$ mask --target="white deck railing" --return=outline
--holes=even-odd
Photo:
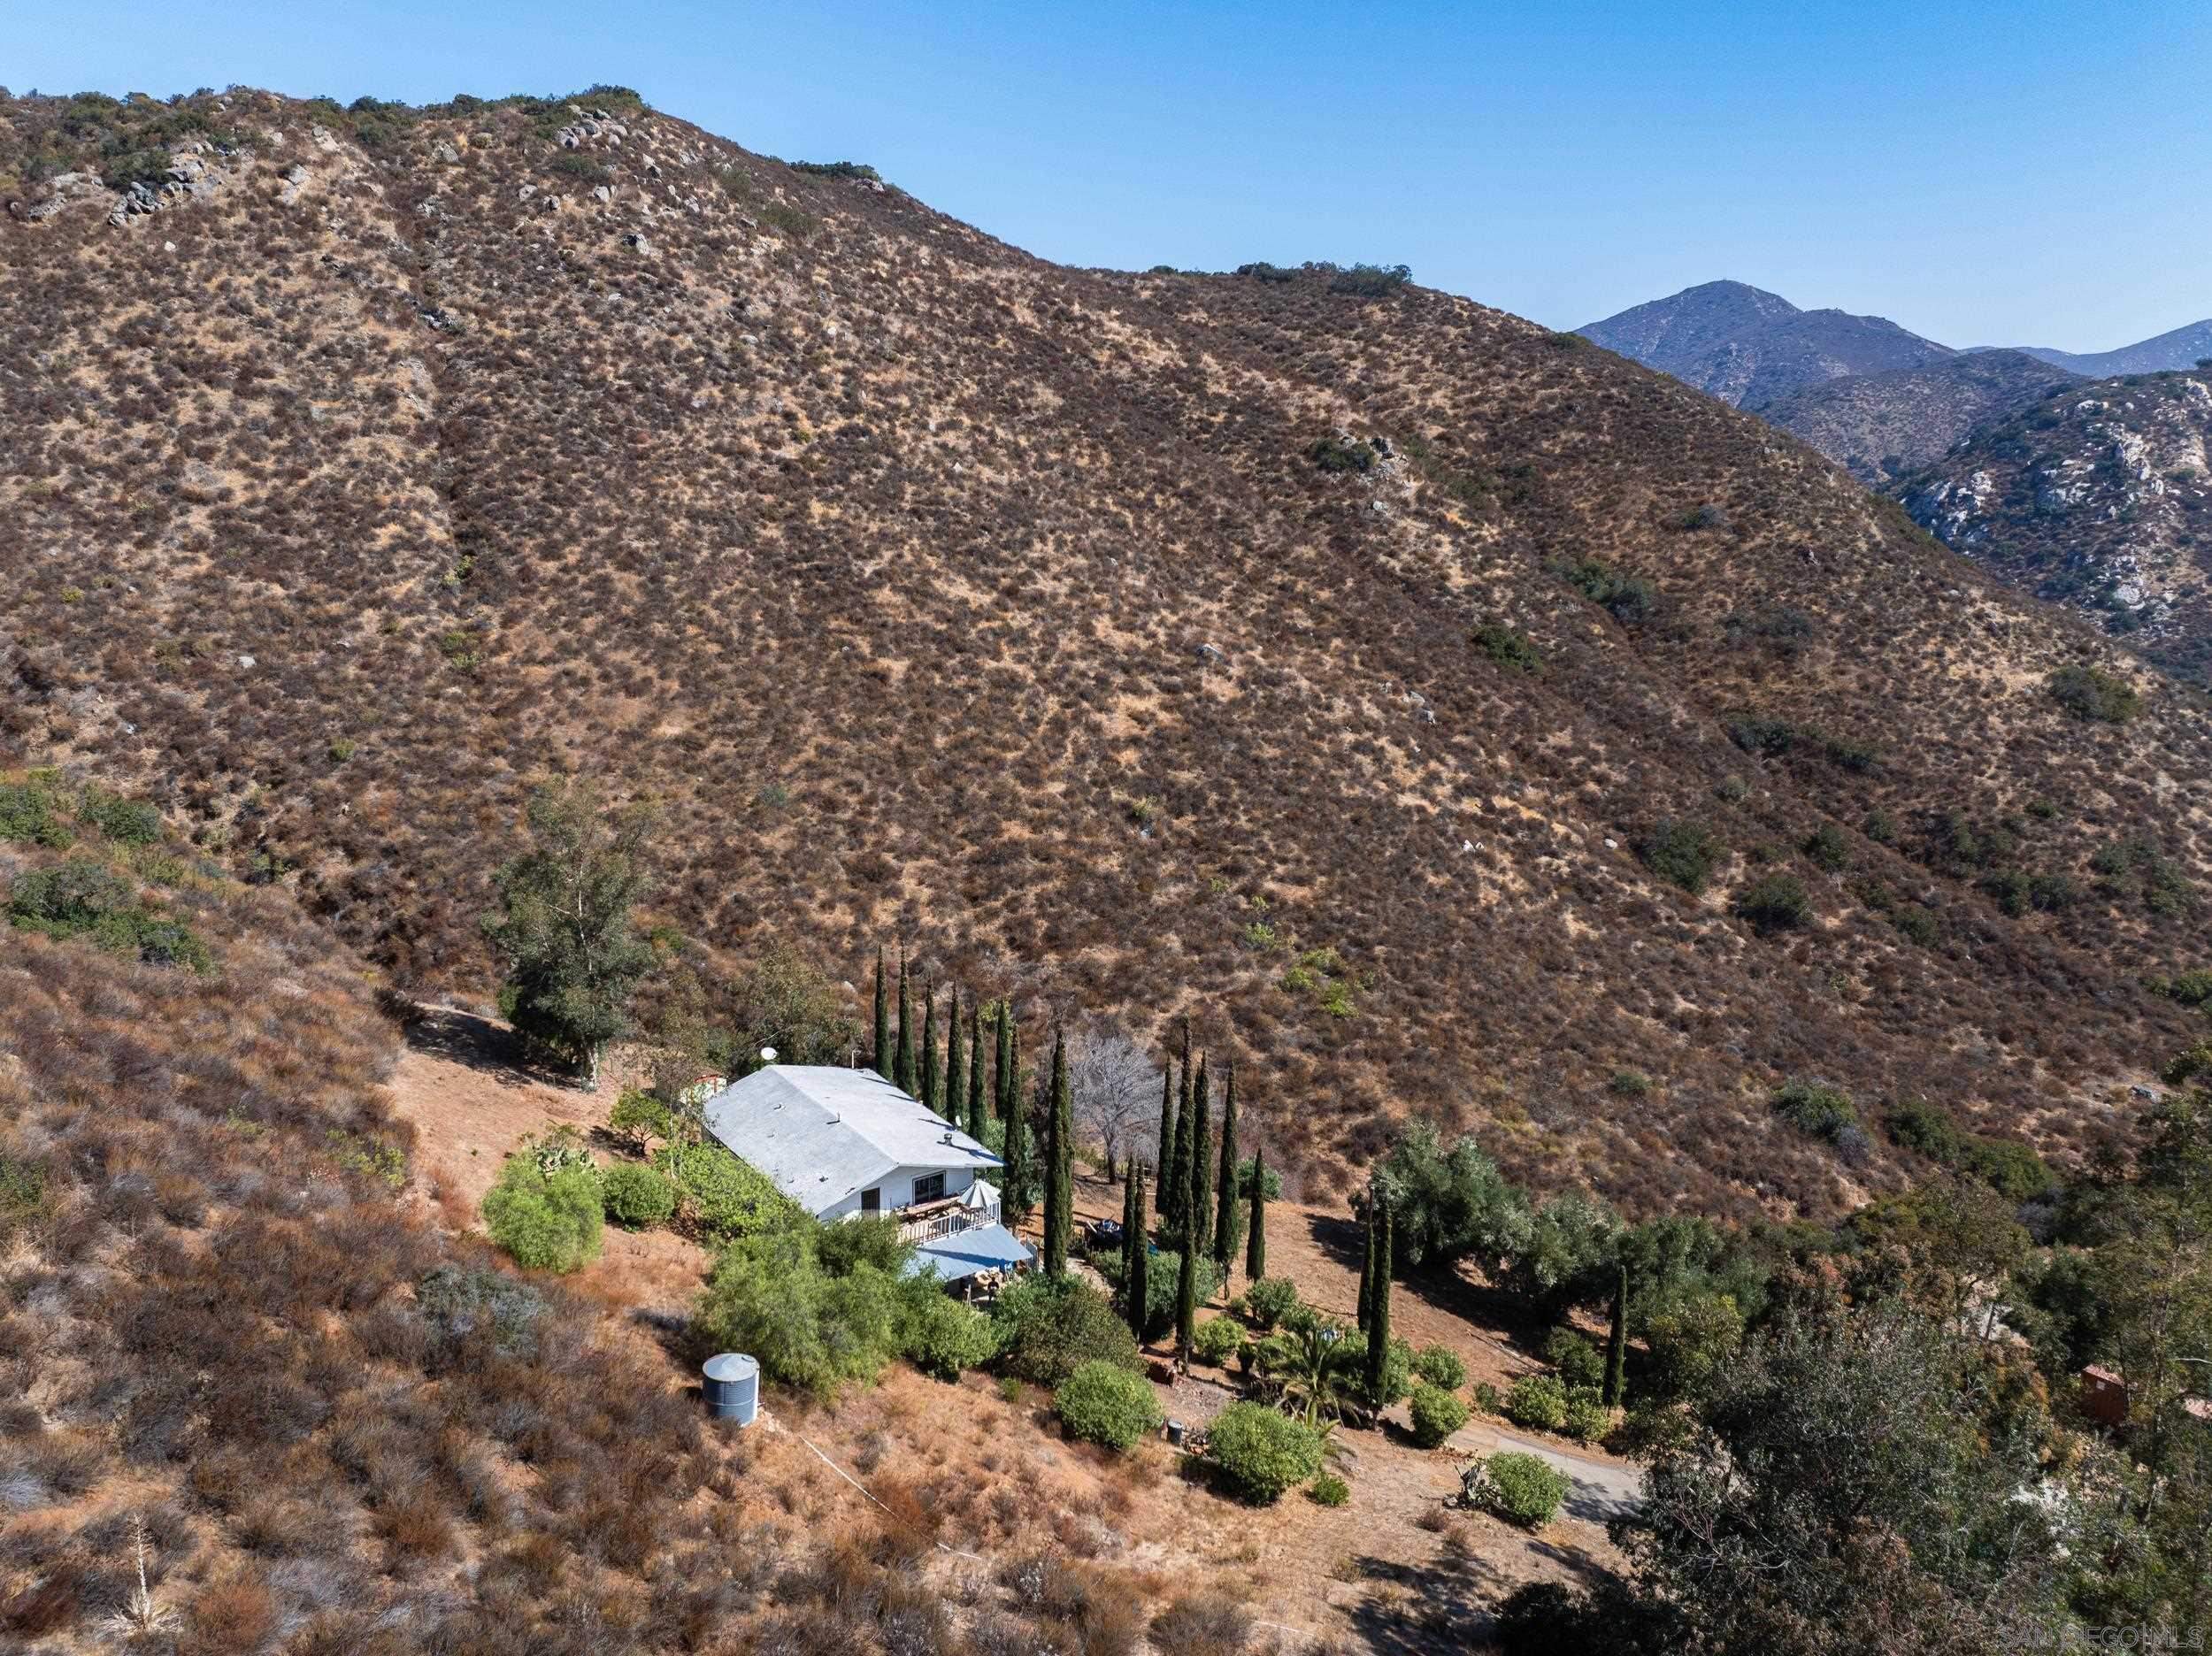
[[[996,1203],[986,1208],[974,1209],[964,1208],[901,1223],[899,1234],[902,1242],[926,1243],[1000,1223],[1000,1211]]]

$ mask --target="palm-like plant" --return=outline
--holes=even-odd
[[[1301,1318],[1258,1343],[1254,1363],[1263,1385],[1272,1393],[1278,1407],[1317,1430],[1336,1421],[1356,1397],[1359,1382],[1359,1348],[1346,1340],[1346,1329],[1339,1323],[1317,1318]]]

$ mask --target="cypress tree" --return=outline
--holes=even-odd
[[[1180,1252],[1177,1293],[1176,1325],[1178,1360],[1181,1366],[1187,1368],[1195,1328],[1197,1254],[1186,1239]]]
[[[1210,1152],[1210,1098],[1205,1061],[1202,1055],[1194,1085],[1187,1183],[1188,1197],[1184,1217],[1188,1246],[1202,1258],[1209,1255],[1212,1213],[1212,1164]]]
[[[1182,1225],[1181,1207],[1187,1183],[1187,1157],[1189,1131],[1191,1079],[1187,1052],[1179,1074],[1178,1109],[1171,1146],[1163,1173],[1160,1200],[1160,1222],[1164,1230],[1179,1232]]]
[[[1386,1406],[1385,1392],[1390,1346],[1391,1252],[1391,1219],[1387,1203],[1379,1197],[1374,1206],[1375,1282],[1371,1292],[1369,1315],[1366,1384],[1370,1403],[1378,1409]]]
[[[1241,1216],[1236,1187],[1238,1148],[1233,1065],[1231,1067],[1225,1087],[1225,1108],[1221,1129],[1216,1198],[1216,1216],[1212,1232],[1213,1257],[1221,1268],[1225,1296],[1240,1240],[1240,1230]]]
[[[1164,1210],[1167,1199],[1167,1169],[1171,1158],[1175,1122],[1174,1105],[1174,1080],[1175,1064],[1171,1054],[1163,1072],[1163,1094],[1160,1120],[1156,1146],[1156,1154],[1160,1170],[1160,1184],[1156,1195],[1158,1205]]]
[[[967,1085],[966,1113],[966,1131],[980,1143],[987,1123],[985,1095],[985,1054],[981,1044],[980,1008],[978,1004],[970,1008],[969,1044],[971,1061]]]
[[[1248,1234],[1246,1239],[1246,1271],[1248,1284],[1257,1282],[1264,1276],[1266,1260],[1264,1213],[1265,1193],[1265,1174],[1263,1148],[1256,1144],[1254,1157],[1254,1179],[1249,1199]]]
[[[1125,1196],[1121,1220],[1123,1230],[1121,1244],[1121,1280],[1125,1292],[1130,1280],[1132,1247],[1134,1232],[1137,1193],[1135,1183],[1136,1176],[1136,1160],[1133,1152],[1125,1162]]]
[[[1148,1298],[1149,1246],[1147,1238],[1146,1190],[1147,1181],[1141,1169],[1131,1181],[1133,1223],[1130,1227],[1131,1246],[1130,1264],[1125,1275],[1125,1299],[1130,1328],[1141,1346],[1144,1339],[1148,1317]]]
[[[957,1125],[961,1121],[965,1097],[963,1032],[959,1015],[959,993],[956,985],[950,993],[947,1025],[947,1054],[943,1095],[940,1113]]]
[[[898,986],[896,1045],[893,1079],[895,1085],[911,1095],[917,1092],[919,1080],[912,1039],[913,1031],[911,1000],[909,975],[902,952]]]
[[[1016,1113],[1016,1095],[1018,1088],[1015,1029],[1010,1001],[1001,1000],[997,1012],[995,1108],[997,1117],[1003,1123],[1010,1121]]]
[[[1363,1333],[1369,1330],[1376,1268],[1376,1218],[1378,1200],[1371,1187],[1364,1215],[1363,1253],[1356,1315],[1356,1324]]]
[[[893,1078],[889,1024],[888,994],[883,951],[879,945],[876,962],[874,988],[873,1067],[879,1075],[888,1081]]]
[[[1624,1399],[1625,1356],[1628,1272],[1624,1263],[1618,1268],[1613,1298],[1601,1399],[1608,1408],[1620,1406]]]
[[[1046,1143],[1046,1181],[1044,1195],[1044,1270],[1048,1276],[1064,1276],[1071,1228],[1071,1162],[1073,1132],[1070,1082],[1066,1069],[1064,1035],[1056,1029],[1050,1078],[1050,1100]]]
[[[1013,1014],[1007,1016],[1007,1188],[1004,1192],[1004,1208],[1021,1222],[1038,1203],[1035,1171],[1029,1164],[1029,1111],[1022,1108],[1022,1040],[1013,1026]]]
[[[941,1110],[941,1070],[936,1038],[933,989],[926,983],[923,996],[923,1016],[919,1073],[919,1090],[917,1095],[927,1109],[936,1113]]]

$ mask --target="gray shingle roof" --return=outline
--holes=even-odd
[[[704,1122],[716,1138],[772,1179],[785,1194],[816,1213],[903,1167],[987,1171],[1003,1165],[985,1146],[872,1071],[826,1066],[769,1065],[726,1088],[703,1105]]]

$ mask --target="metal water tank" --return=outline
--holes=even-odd
[[[733,1421],[741,1428],[752,1424],[757,1413],[759,1371],[757,1361],[749,1355],[725,1353],[712,1357],[703,1366],[703,1388],[710,1418]]]

